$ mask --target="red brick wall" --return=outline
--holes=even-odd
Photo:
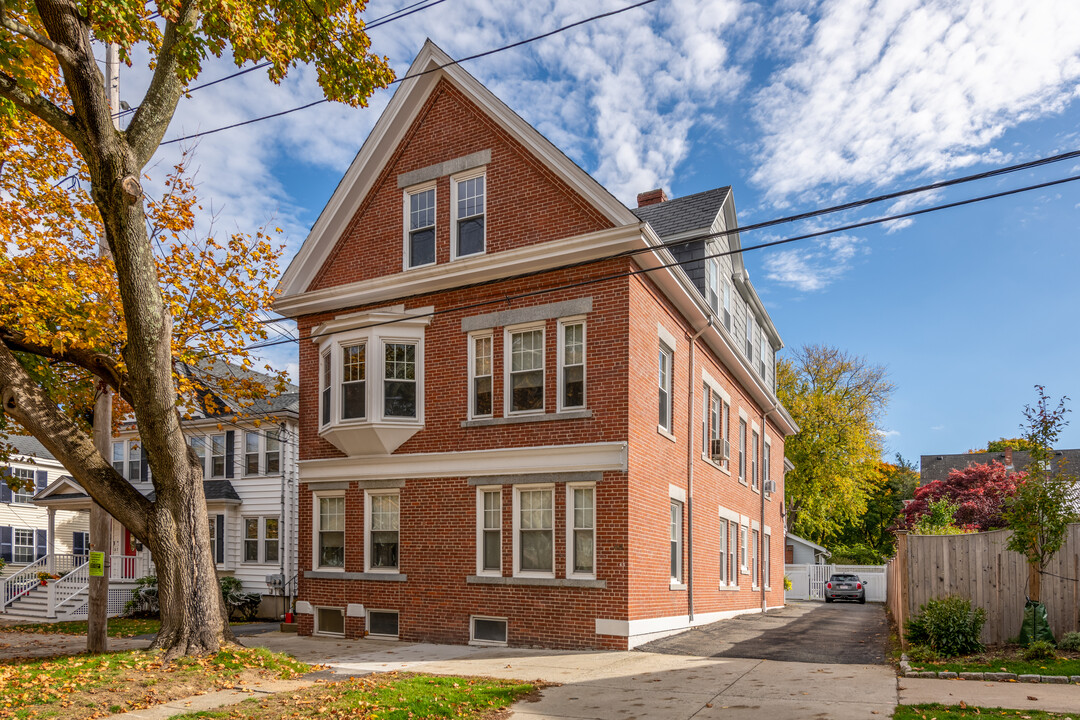
[[[611,223],[447,81],[438,83],[388,164],[380,174],[345,233],[309,288],[315,290],[402,272],[403,228],[403,195],[397,184],[397,175],[485,150],[491,150],[491,162],[487,169],[487,253],[580,235],[610,227]],[[448,175],[437,180],[436,262],[449,263],[450,184]]]

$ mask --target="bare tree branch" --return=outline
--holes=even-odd
[[[72,55],[68,49],[35,30],[31,27],[22,23],[8,15],[6,2],[0,0],[0,26],[5,28],[14,33],[29,39],[55,55],[58,61],[64,64],[72,62]]]

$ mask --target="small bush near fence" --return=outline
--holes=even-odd
[[[1034,661],[1049,660],[1055,658],[1055,648],[1051,643],[1044,640],[1038,640],[1030,643],[1024,651],[1023,658],[1027,661]]]
[[[970,654],[981,651],[983,647],[980,636],[986,617],[986,611],[982,608],[972,609],[970,600],[956,596],[951,596],[931,600],[921,607],[918,614],[907,621],[905,629],[906,638],[910,644],[927,646],[943,656],[948,657]]]
[[[1063,635],[1058,645],[1061,650],[1072,651],[1080,651],[1080,632],[1070,632]]]

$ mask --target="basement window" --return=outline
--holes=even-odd
[[[392,638],[397,638],[399,634],[399,613],[396,611],[378,610],[369,610],[367,613],[368,625],[368,635]]]
[[[473,616],[471,620],[471,643],[481,645],[507,645],[508,623],[505,618],[496,618]]]
[[[323,607],[316,609],[316,626],[315,630],[316,634],[329,635],[344,636],[345,632],[344,610],[340,608],[329,608]]]

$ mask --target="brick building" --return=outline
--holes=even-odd
[[[729,187],[667,201],[660,190],[642,194],[634,211],[622,204],[459,66],[428,41],[379,120],[279,285],[278,311],[297,320],[300,337],[299,631],[356,637],[366,634],[432,642],[618,648],[731,615],[783,604],[783,439],[798,429],[774,396],[775,354],[782,343],[751,285],[738,254],[706,258],[739,247]]]

